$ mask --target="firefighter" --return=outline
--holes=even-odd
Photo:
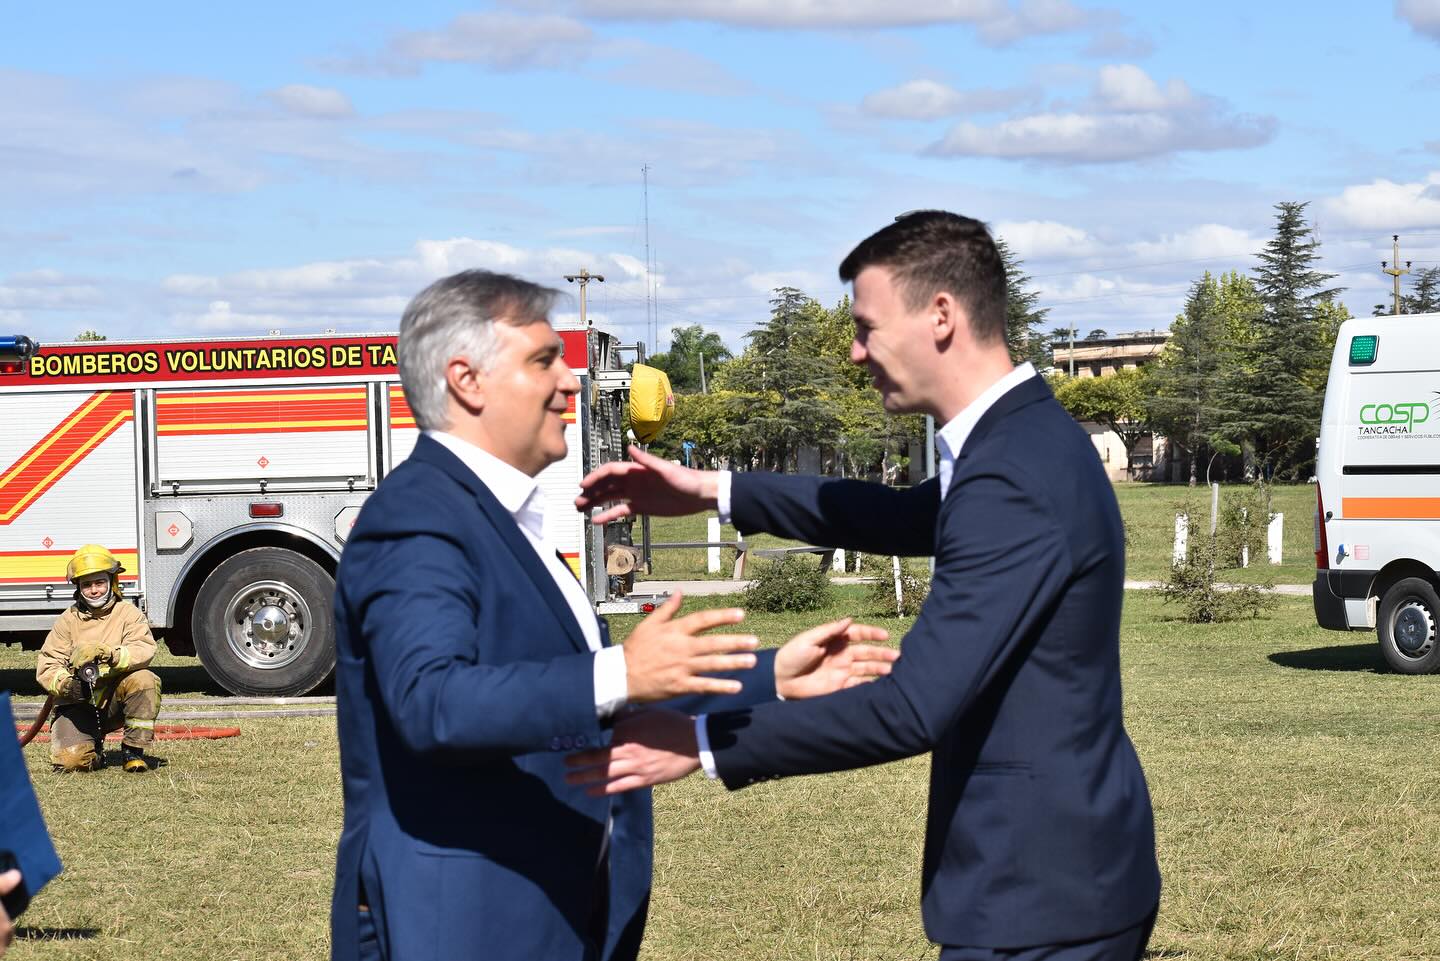
[[[105,547],[92,544],[80,547],[67,564],[67,578],[75,587],[75,603],[60,616],[41,647],[36,675],[41,686],[55,698],[55,713],[51,726],[51,759],[56,771],[89,771],[103,766],[103,735],[123,727],[122,765],[125,772],[139,773],[149,770],[143,753],[152,743],[161,700],[161,680],[148,668],[157,648],[145,616],[135,605],[123,599],[118,575],[125,569]],[[84,667],[93,663],[99,675],[89,689],[84,682]]]

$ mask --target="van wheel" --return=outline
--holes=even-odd
[[[1382,653],[1387,664],[1395,671],[1407,674],[1425,674],[1440,670],[1440,645],[1437,641],[1437,620],[1440,616],[1440,600],[1433,585],[1423,578],[1412,577],[1402,579],[1390,587],[1381,599],[1377,617],[1377,632]]]
[[[305,556],[286,549],[268,547],[245,550],[223,561],[204,581],[197,595],[191,620],[197,654],[211,677],[233,694],[257,696],[299,696],[315,688],[332,672],[335,662],[334,581],[322,567]]]

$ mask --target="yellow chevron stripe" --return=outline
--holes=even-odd
[[[96,432],[20,499],[10,511],[0,515],[0,520],[9,520],[16,516],[34,500],[57,478],[62,475],[77,461],[84,457],[122,423],[133,418],[133,410],[126,410],[116,416],[100,430]]]
[[[194,397],[190,396],[161,396],[156,398],[157,405],[177,405],[263,403],[282,401],[315,401],[364,399],[366,395],[362,392],[324,393],[272,393],[266,394]]]
[[[65,579],[65,568],[68,558],[51,553],[37,555],[0,555],[0,582],[9,579],[47,579],[62,583]],[[138,567],[138,554],[136,550],[122,551],[113,551],[113,555],[127,569],[121,580],[132,580]]]
[[[157,426],[157,433],[189,432],[204,431],[217,433],[232,432],[243,432],[256,428],[274,429],[279,428],[324,427],[362,427],[367,425],[368,421],[364,419],[348,419],[344,420],[296,421],[227,422],[223,423],[183,423]]]
[[[45,439],[46,440],[28,456],[24,458],[8,473],[0,481],[0,489],[7,485],[31,463],[61,439],[75,424],[106,399],[113,392],[99,392],[77,410]]]

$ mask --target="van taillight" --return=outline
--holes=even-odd
[[[1316,486],[1317,496],[1314,529],[1315,560],[1317,570],[1328,570],[1328,545],[1325,528],[1325,520],[1322,491],[1318,482]]]

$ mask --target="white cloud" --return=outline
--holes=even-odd
[[[1001,221],[993,224],[993,233],[1002,240],[1023,260],[1042,258],[1055,258],[1059,259],[1089,256],[1097,252],[1098,246],[1094,238],[1084,229],[1053,221],[1030,220],[1026,221]]]
[[[992,112],[1012,108],[1034,96],[1031,92],[1019,89],[982,89],[962,91],[933,80],[919,79],[869,94],[862,102],[862,110],[874,116],[900,119],[929,120],[966,113]]]
[[[1108,109],[1118,111],[1158,111],[1184,107],[1192,101],[1190,90],[1183,80],[1171,79],[1163,89],[1139,67],[1131,64],[1106,65],[1100,69],[1096,86],[1097,99]]]
[[[1417,32],[1428,36],[1432,39],[1440,40],[1440,3],[1435,0],[1397,0],[1395,7],[1396,16],[1407,22]]]
[[[1068,163],[1102,163],[1140,160],[1185,151],[1208,151],[1258,146],[1272,138],[1276,125],[1274,118],[1230,114],[1217,99],[1195,96],[1183,81],[1171,79],[1163,87],[1134,65],[1109,65],[1098,70],[1088,106],[1064,112],[1053,110],[1011,118],[989,126],[961,122],[927,152],[938,155],[980,156]]]
[[[289,111],[304,116],[318,119],[351,117],[355,111],[348,97],[341,91],[302,84],[290,84],[273,91],[268,95],[271,100]]]
[[[199,331],[261,333],[274,329],[283,331],[294,329],[294,319],[272,314],[235,313],[229,301],[212,301],[203,313],[178,313],[174,319],[182,327]]]
[[[1209,223],[1171,234],[1163,235],[1156,240],[1138,241],[1129,245],[1129,250],[1142,262],[1160,262],[1176,260],[1198,260],[1230,257],[1247,260],[1266,243],[1266,238],[1252,236],[1246,231],[1219,224]]]
[[[648,20],[702,20],[740,26],[771,28],[815,27],[820,28],[913,26],[962,22],[975,23],[998,19],[1008,12],[1001,0],[826,0],[577,0],[571,5],[582,15],[605,19]]]
[[[1092,16],[1077,8],[1067,0],[1024,0],[1001,16],[985,21],[980,27],[980,38],[991,45],[1004,46],[1030,36],[1060,33],[1084,28],[1091,22]]]
[[[1324,201],[1325,210],[1346,224],[1359,228],[1389,230],[1440,227],[1440,170],[1429,174],[1422,182],[1398,183],[1378,178],[1368,184],[1346,187],[1339,196]]]
[[[392,57],[408,63],[440,62],[477,64],[500,70],[570,66],[589,55],[593,39],[591,28],[576,20],[554,15],[531,17],[496,11],[460,14],[443,29],[402,33],[392,39],[389,50]]]
[[[982,42],[1000,47],[1031,36],[1078,30],[1107,18],[1104,14],[1077,9],[1070,0],[945,0],[691,0],[506,0],[509,6],[529,9],[561,7],[582,16],[598,19],[664,21],[692,20],[758,29],[852,29],[933,26],[964,24],[975,27]]]

